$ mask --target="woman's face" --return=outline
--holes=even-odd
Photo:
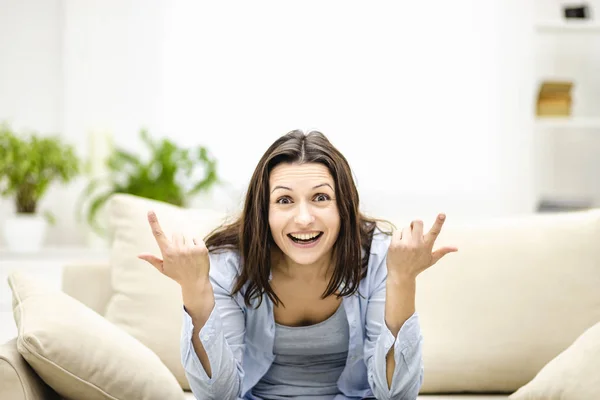
[[[318,163],[293,164],[289,163],[282,163],[272,169],[269,179],[269,189],[270,193],[269,208],[269,226],[275,242],[286,258],[297,264],[308,265],[329,260],[340,229],[340,218],[335,198],[334,181],[327,167]]]

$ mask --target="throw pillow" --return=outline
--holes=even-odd
[[[173,233],[180,232],[202,238],[224,221],[225,214],[207,209],[185,209],[161,202],[125,194],[118,194],[111,197],[108,203],[109,228],[112,236],[111,255],[111,278],[113,294],[108,303],[105,315],[107,319],[139,340],[158,355],[163,362],[175,376],[182,387],[188,391],[189,385],[181,363],[180,346],[182,319],[182,302],[180,285],[163,275],[148,263],[137,258],[139,253],[150,253],[160,256],[160,252],[147,220],[147,211],[154,210],[161,226],[169,239]]]
[[[15,271],[10,274],[8,282],[13,294],[13,312],[18,329],[17,348],[19,352],[40,377],[64,399],[115,400],[143,399],[147,400],[184,399],[183,391],[173,375],[153,352],[138,341],[75,299],[56,289],[49,288],[39,279]]]
[[[597,398],[600,393],[600,322],[598,322],[576,339],[574,343],[542,368],[535,378],[508,397],[513,400],[571,399],[588,399]]]

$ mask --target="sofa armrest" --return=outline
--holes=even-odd
[[[0,399],[23,400],[36,400],[40,399],[49,400],[59,400],[60,398],[35,372],[22,357],[17,350],[16,338],[4,344],[0,345]]]

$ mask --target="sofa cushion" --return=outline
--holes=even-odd
[[[144,399],[148,400],[183,399],[183,393],[176,379],[153,352],[138,341],[78,301],[58,290],[48,287],[44,282],[15,270],[9,277],[8,281],[13,293],[13,305],[15,321],[18,329],[17,350],[45,383],[61,396],[68,399],[102,400],[107,399],[115,400]]]
[[[154,210],[164,231],[169,239],[174,232],[180,232],[202,238],[224,220],[224,214],[209,209],[185,209],[161,202],[124,194],[118,194],[111,197],[108,203],[109,228],[112,236],[111,255],[111,278],[113,293],[108,303],[105,315],[107,319],[139,340],[157,354],[173,374],[184,389],[190,389],[181,361],[180,343],[182,320],[182,302],[180,286],[175,282],[160,273],[148,263],[136,257],[141,253],[150,253],[160,256],[160,251],[147,221],[147,211]]]
[[[504,394],[440,394],[436,395],[432,394],[422,394],[417,397],[417,400],[506,400],[510,398]]]
[[[585,331],[574,343],[543,367],[533,380],[522,387],[509,398],[515,400],[539,400],[563,398],[568,399],[588,399],[597,398],[600,394],[600,321]]]
[[[423,352],[425,373],[422,393],[471,391],[476,392],[494,391],[511,393],[531,380],[543,366],[565,349],[586,329],[600,320],[600,210],[582,212],[527,215],[468,222],[454,220],[450,214],[436,245],[458,245],[459,252],[450,254],[418,277],[416,302],[424,337]]]

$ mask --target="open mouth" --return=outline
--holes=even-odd
[[[311,244],[316,242],[320,239],[324,232],[320,232],[316,235],[311,235],[310,237],[306,237],[309,235],[304,235],[294,236],[290,234],[287,235],[292,241],[296,243],[305,245],[307,244]]]

